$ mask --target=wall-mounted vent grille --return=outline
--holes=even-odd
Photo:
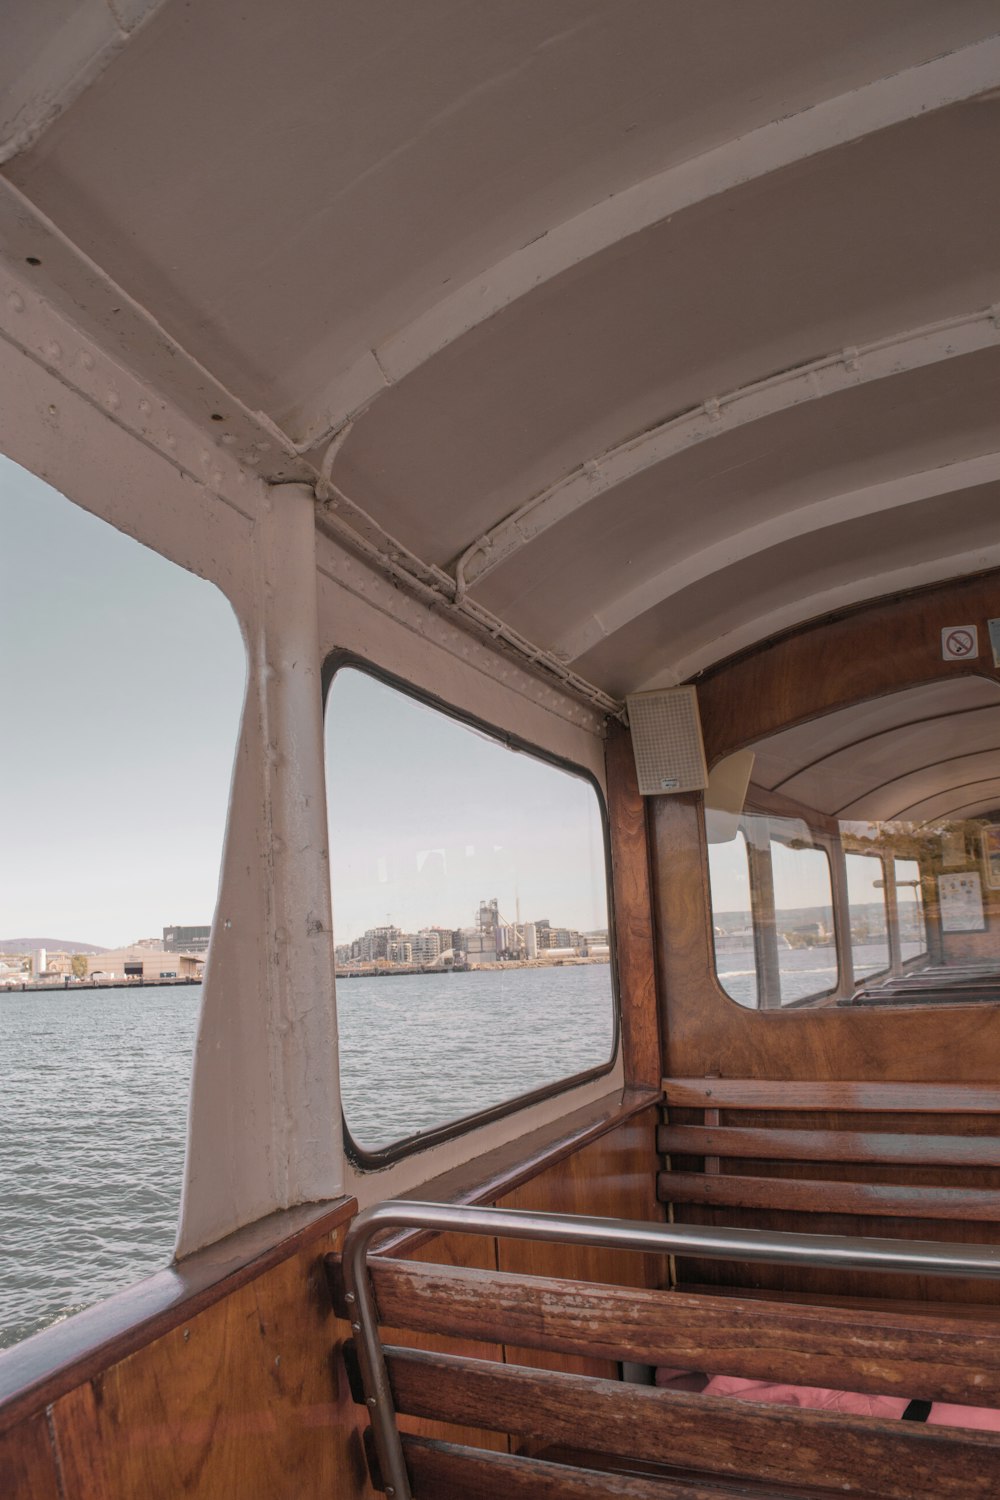
[[[692,685],[632,695],[626,698],[640,793],[647,796],[668,794],[705,789],[708,779],[696,693]]]

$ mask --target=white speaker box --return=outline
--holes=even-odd
[[[696,693],[692,685],[630,695],[626,699],[640,793],[647,796],[668,794],[705,789],[708,779]]]

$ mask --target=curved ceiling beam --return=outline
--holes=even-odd
[[[857,751],[861,746],[904,730],[941,722],[943,716],[939,714],[929,714],[918,718],[901,721],[848,742],[804,764],[782,777],[767,789],[773,792],[779,792],[792,781],[822,766],[827,762],[846,752]],[[1000,702],[992,702],[950,712],[945,716],[949,721],[984,712],[991,712],[1000,716]],[[761,749],[761,741],[755,746],[747,747]]]
[[[958,812],[993,797],[1000,801],[1000,777],[981,777],[967,783],[961,783],[942,792],[930,795],[900,809],[882,822],[921,820],[924,824],[953,816]],[[964,791],[967,795],[964,799],[960,798],[952,805],[924,815],[917,810],[927,808],[929,804],[946,801],[950,792],[957,794]],[[970,788],[983,788],[982,796],[970,794]],[[916,813],[916,818],[908,816]]]
[[[322,444],[384,391],[507,306],[580,263],[683,210],[779,170],[932,111],[979,96],[1000,86],[1000,37],[996,36],[866,85],[759,128],[627,188],[553,228],[453,292],[338,375],[306,411],[293,438],[300,453]]]
[[[707,401],[595,457],[522,506],[476,541],[461,557],[454,572],[462,593],[544,532],[611,489],[688,448],[797,406],[875,381],[1000,345],[1000,304],[902,332],[864,346],[853,347],[763,379]]]
[[[926,820],[920,827],[928,827],[931,823],[940,822],[942,818],[952,819],[977,817],[995,812],[1000,806],[1000,785],[996,792],[987,797],[978,799],[972,802],[953,808]]]
[[[893,787],[902,792],[905,784],[926,775],[930,771],[943,771],[947,767],[959,767],[962,763],[981,760],[987,763],[991,761],[994,773],[1000,766],[998,759],[999,744],[991,748],[943,758],[917,766],[898,776],[890,778],[870,787],[847,803],[831,811],[829,816],[848,821],[857,821],[871,814],[857,810],[878,793],[888,794]],[[934,796],[945,795],[956,786],[965,786],[973,783],[961,782],[945,784],[939,792],[929,793],[919,799],[920,803]],[[977,766],[967,766],[966,770],[976,770]]]
[[[1000,480],[1000,452],[994,452],[822,499],[793,511],[783,512],[676,562],[623,595],[555,642],[552,648],[561,659],[572,662],[605,638],[681,590],[742,560],[797,537],[805,536],[835,525],[914,504],[938,496]]]
[[[860,576],[822,592],[808,592],[766,614],[746,621],[722,637],[714,637],[668,667],[664,667],[630,689],[633,693],[676,685],[717,662],[774,635],[853,604],[867,602],[920,586],[983,571],[1000,566],[1000,544],[935,558],[871,576]]]

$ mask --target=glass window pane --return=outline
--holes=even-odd
[[[513,1100],[531,1091],[610,1064],[615,1040],[615,1003],[610,965],[605,837],[599,798],[589,779],[510,745],[360,670],[344,666],[333,678],[326,709],[328,799],[343,1103],[348,1129],[360,1149],[371,1152]]]
[[[740,1004],[754,1009],[758,1004],[758,991],[747,842],[744,832],[740,829],[732,841],[709,844],[709,864],[717,977],[723,989]]]
[[[915,860],[896,859],[894,863],[901,955],[903,961],[927,953],[927,944],[919,866]]]
[[[27,1336],[169,1264],[175,1240],[181,1192],[188,1094],[207,937],[214,910],[232,765],[245,679],[245,652],[235,615],[220,591],[70,502],[39,479],[0,456],[0,701],[5,707],[0,795],[0,1275],[0,1348]]]
[[[825,851],[807,843],[809,836],[804,824],[788,823],[787,831],[777,832],[785,820],[771,819],[771,852],[773,879],[781,1005],[822,995],[836,989],[839,974],[834,931],[832,885],[829,861]]]
[[[849,853],[845,857],[849,905],[850,934],[854,975],[856,981],[887,970],[890,964],[890,952],[886,913],[886,897],[882,862],[878,857]]]

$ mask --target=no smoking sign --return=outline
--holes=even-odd
[[[941,633],[942,655],[943,660],[967,660],[979,657],[978,632],[977,624],[943,628]]]

